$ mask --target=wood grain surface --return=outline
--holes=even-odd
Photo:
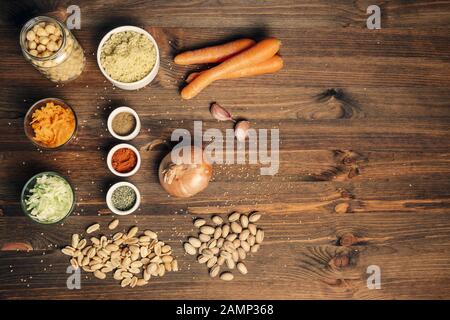
[[[2,53],[0,66],[0,247],[11,242],[29,243],[33,248],[31,252],[0,251],[0,299],[369,299],[450,299],[450,1],[378,1],[382,11],[382,30],[366,29],[366,8],[374,1],[117,1],[86,1],[2,1],[0,9],[0,34]],[[112,109],[127,104],[140,114],[143,130],[132,143],[140,149],[143,163],[139,173],[128,180],[136,184],[142,193],[142,205],[136,214],[120,218],[122,229],[133,225],[157,231],[161,239],[172,245],[182,269],[139,288],[122,288],[111,278],[101,281],[83,273],[81,290],[68,290],[66,286],[68,260],[58,249],[67,244],[72,233],[79,233],[95,221],[105,226],[113,218],[104,201],[107,186],[119,180],[106,169],[105,157],[110,147],[118,142],[106,131],[106,119]],[[249,119],[255,128],[280,128],[280,170],[276,176],[260,176],[259,165],[216,166],[212,182],[204,192],[190,199],[177,199],[167,196],[157,180],[157,164],[170,149],[167,143],[148,151],[147,145],[157,139],[169,141],[171,132],[177,128],[193,129],[193,120],[203,120],[205,128],[229,129],[229,124],[216,122],[208,113],[211,101],[217,101],[237,116]],[[192,218],[213,213],[226,214],[235,209],[244,211],[259,210],[265,212],[260,224],[267,234],[261,250],[247,259],[249,274],[227,283],[209,278],[206,268],[184,253],[181,244],[193,231]],[[181,100],[179,90],[188,71],[193,69],[172,64],[173,55],[184,50],[222,42],[243,36],[259,39],[269,36],[280,37],[285,68],[277,74],[217,82],[190,101]],[[27,19],[40,14],[52,14],[62,17],[69,4],[79,4],[82,16],[82,28],[73,32],[85,50],[87,62],[83,75],[69,84],[56,85],[43,78],[21,55],[18,39],[21,26]],[[144,27],[157,39],[161,55],[161,68],[154,82],[142,90],[131,92],[113,88],[98,70],[95,54],[99,41],[108,30],[126,23]],[[42,170],[55,170],[67,176],[77,188],[76,212],[61,224],[46,227],[32,222],[20,210],[20,190],[28,178]],[[60,97],[74,108],[78,116],[79,128],[76,141],[58,152],[40,152],[27,139],[23,130],[23,116],[32,103],[44,97]],[[369,290],[366,284],[370,264],[381,268],[381,290]]]

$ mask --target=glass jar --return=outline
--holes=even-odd
[[[50,80],[57,83],[64,83],[72,80],[78,77],[83,71],[85,64],[85,56],[82,48],[76,39],[67,27],[57,20],[50,17],[43,16],[39,16],[30,20],[23,26],[20,36],[20,44],[24,56],[30,63]]]

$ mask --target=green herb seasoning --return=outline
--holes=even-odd
[[[120,186],[113,192],[111,200],[115,208],[122,211],[126,211],[132,208],[136,202],[136,194],[135,192],[131,187],[127,186]]]

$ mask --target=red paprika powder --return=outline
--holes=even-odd
[[[114,169],[115,170],[120,173],[126,173],[132,171],[135,167],[137,163],[137,157],[135,153],[130,149],[126,148],[121,148],[114,152],[114,153],[112,157],[112,165]]]

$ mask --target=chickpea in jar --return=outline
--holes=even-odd
[[[27,49],[30,54],[37,57],[46,57],[50,56],[60,48],[62,43],[62,33],[59,27],[52,23],[40,22],[27,32],[26,36],[27,42]]]
[[[22,49],[26,58],[42,73],[52,81],[57,82],[66,82],[74,79],[82,73],[85,63],[85,56],[82,48],[71,32],[62,24],[56,20],[48,17],[38,17],[29,21],[22,30],[23,35],[21,41]]]

